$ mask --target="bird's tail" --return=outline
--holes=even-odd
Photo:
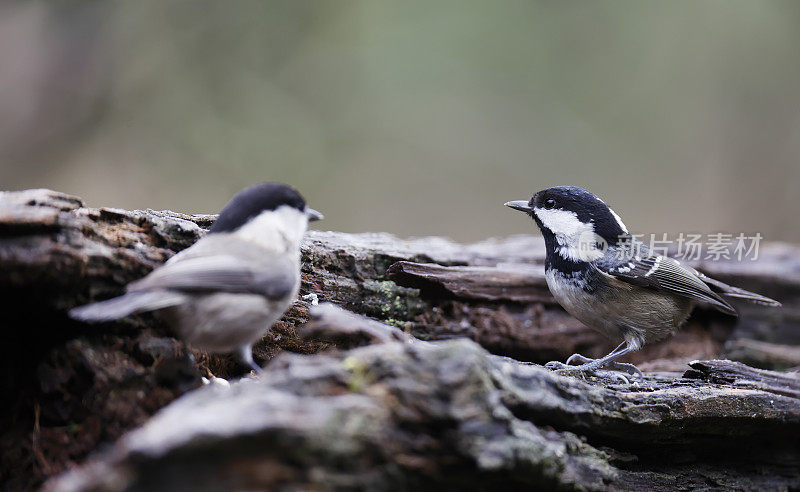
[[[731,286],[707,276],[703,276],[701,279],[714,288],[721,294],[728,297],[743,299],[756,304],[775,307],[782,307],[781,303],[765,296],[736,287]]]
[[[184,296],[179,293],[164,291],[139,291],[128,293],[111,299],[74,308],[69,311],[69,316],[74,319],[86,322],[104,322],[124,317],[136,313],[156,310],[180,304]]]

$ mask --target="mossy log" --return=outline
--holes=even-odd
[[[768,368],[790,368],[800,341],[800,249],[785,244],[762,245],[759,262],[712,262],[695,266],[727,282],[780,299],[782,310],[745,305],[738,320],[700,308],[678,335],[628,358],[648,371],[646,379],[628,384],[554,374],[537,365],[578,352],[598,356],[613,345],[566,314],[551,298],[542,277],[543,247],[539,238],[526,235],[462,246],[441,238],[402,240],[387,234],[350,234],[310,231],[304,243],[302,295],[316,294],[321,306],[300,299],[255,349],[266,374],[254,380],[230,357],[196,353],[175,339],[156,315],[141,316],[93,327],[70,321],[65,312],[73,306],[119,294],[123,287],[201,237],[215,217],[168,212],[86,208],[78,198],[47,190],[0,193],[0,290],[5,316],[2,338],[3,388],[12,403],[3,407],[0,478],[8,489],[32,488],[47,478],[50,490],[97,489],[271,487],[385,488],[525,485],[567,489],[658,489],[737,486],[744,489],[800,487],[800,399],[796,372],[771,372],[728,361],[689,361],[745,354],[747,364]],[[237,381],[206,385],[200,382],[213,376]],[[87,459],[88,454],[108,444],[109,448]]]

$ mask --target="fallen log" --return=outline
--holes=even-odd
[[[385,326],[379,345],[312,356],[281,354],[269,367],[265,377],[206,387],[185,395],[154,416],[148,423],[123,437],[112,449],[47,484],[46,491],[123,489],[148,490],[192,489],[359,488],[390,490],[437,486],[446,488],[491,486],[602,490],[670,490],[733,485],[746,489],[786,489],[800,485],[798,462],[800,430],[800,379],[724,361],[693,362],[691,378],[649,378],[633,386],[563,377],[539,366],[489,354],[470,340],[431,342],[397,339],[394,328]],[[343,334],[380,331],[379,324],[327,306],[317,310],[309,330],[322,323],[328,333],[338,325]]]
[[[311,303],[299,300],[257,347],[254,354],[270,375],[285,365],[307,368],[318,364],[344,365],[348,352],[331,352],[369,343],[380,345],[353,350],[376,355],[365,364],[369,374],[382,356],[396,358],[400,373],[424,351],[453,352],[470,360],[465,369],[485,372],[494,382],[504,370],[518,375],[486,394],[502,395],[502,407],[512,414],[502,425],[514,429],[506,438],[520,454],[500,459],[500,466],[483,468],[477,455],[462,461],[463,450],[453,443],[438,418],[403,431],[402,437],[442,448],[442,454],[413,451],[404,465],[391,456],[383,466],[405,470],[419,462],[421,471],[409,483],[448,483],[446,463],[451,460],[460,471],[473,467],[464,480],[504,481],[507,470],[513,470],[508,483],[577,484],[587,488],[614,483],[617,488],[631,488],[651,474],[683,473],[678,459],[647,458],[646,448],[625,437],[647,430],[683,457],[693,449],[704,457],[691,472],[696,480],[740,480],[742,484],[758,484],[756,476],[712,464],[714,451],[748,418],[745,411],[766,412],[745,433],[749,438],[782,439],[775,453],[781,463],[796,463],[796,455],[783,451],[797,430],[787,402],[798,403],[791,393],[736,387],[732,383],[701,377],[697,368],[681,378],[690,360],[720,357],[725,346],[741,340],[758,340],[781,346],[797,345],[800,320],[800,249],[784,245],[766,245],[758,262],[699,264],[695,265],[727,282],[777,298],[785,304],[781,311],[748,306],[738,321],[701,308],[679,335],[630,357],[659,378],[634,388],[614,388],[601,381],[584,382],[546,372],[532,364],[565,358],[574,352],[600,356],[611,344],[570,317],[554,303],[542,281],[543,248],[540,239],[524,235],[463,246],[441,238],[399,239],[387,234],[350,234],[309,231],[303,247],[302,292],[373,319],[369,327],[354,315],[332,315],[309,322]],[[82,461],[102,444],[116,442],[127,430],[149,425],[150,416],[183,394],[211,394],[207,387],[198,392],[203,376],[239,377],[246,371],[229,357],[211,356],[187,349],[155,316],[141,316],[93,327],[70,321],[64,313],[73,306],[119,294],[126,283],[140,277],[203,235],[215,216],[84,207],[80,199],[48,190],[0,193],[0,298],[7,319],[0,333],[4,392],[14,401],[0,413],[0,480],[11,488],[28,488]],[[560,412],[524,401],[548,396],[537,388],[544,382],[574,397],[563,399]],[[527,445],[549,457],[545,449],[578,449],[575,459],[523,458]],[[265,452],[274,457],[239,462],[280,475],[284,465],[274,458],[277,448]],[[115,457],[93,461],[85,468],[129,466],[121,440]],[[386,480],[379,469],[353,474],[349,480]],[[678,401],[706,413],[676,418]],[[316,439],[309,423],[309,435],[280,429],[280,436],[296,435],[298,443]],[[780,412],[768,413],[766,394],[779,396]],[[307,477],[314,465],[312,452],[300,468],[293,471]],[[609,400],[619,405],[605,414],[590,405]],[[617,414],[621,407],[648,425],[635,425]],[[307,400],[297,400],[275,415],[289,415]],[[608,455],[585,470],[576,465],[596,458],[595,452]],[[446,379],[429,383],[448,395]],[[316,401],[328,406],[328,394],[321,388]],[[675,396],[674,400],[641,399],[654,394]],[[423,413],[431,411],[421,399],[412,406]],[[470,421],[448,420],[448,425],[474,425]],[[363,460],[371,447],[353,452]],[[382,417],[386,426],[406,423]],[[781,483],[790,485],[797,475],[788,474]],[[181,456],[185,450],[172,443],[167,445]],[[306,358],[279,353],[319,354]],[[462,411],[469,413],[472,404],[465,400]],[[716,434],[704,432],[704,425],[718,430]],[[437,462],[436,473],[430,474],[431,461]],[[706,406],[707,401],[735,403]],[[470,338],[476,345],[452,339]],[[320,411],[315,419],[334,415]]]

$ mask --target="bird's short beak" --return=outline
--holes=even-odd
[[[529,206],[529,201],[519,200],[517,201],[512,201],[505,203],[505,206],[509,207],[513,209],[521,211],[526,213],[530,213],[532,211],[532,207]]]
[[[318,211],[307,207],[306,212],[309,222],[320,220],[324,219],[324,215]]]

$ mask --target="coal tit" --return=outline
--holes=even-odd
[[[207,234],[190,247],[178,253],[146,276],[129,284],[124,295],[108,300],[72,309],[69,314],[75,319],[88,322],[108,321],[141,312],[158,311],[171,323],[179,336],[196,348],[216,353],[236,352],[241,361],[257,372],[261,370],[252,359],[252,347],[288,309],[298,294],[300,282],[300,243],[310,221],[322,219],[320,213],[308,207],[302,196],[292,187],[277,183],[261,183],[245,189],[235,195],[223,209]]]
[[[552,369],[568,369],[592,372],[604,367],[642,375],[634,365],[615,361],[620,357],[639,349],[644,345],[671,335],[686,321],[696,301],[702,301],[727,314],[736,315],[736,310],[720,295],[772,306],[781,306],[777,301],[715,280],[676,260],[650,251],[646,245],[631,235],[619,216],[602,200],[588,191],[575,186],[559,186],[539,191],[528,201],[509,201],[506,206],[524,212],[533,218],[543,235],[546,249],[545,270],[547,284],[554,297],[567,312],[588,326],[615,340],[622,340],[621,344],[609,354],[599,359],[591,359],[575,353],[564,364],[554,360],[546,365]]]

